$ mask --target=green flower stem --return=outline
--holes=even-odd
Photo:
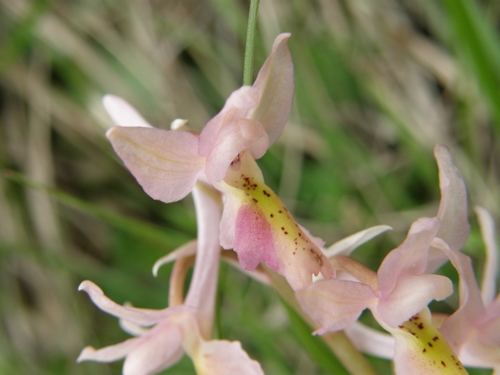
[[[349,373],[357,375],[378,375],[377,371],[374,369],[365,356],[358,351],[343,331],[324,334],[321,337]],[[265,266],[263,268],[271,280],[272,286],[277,290],[280,295],[296,312],[302,319],[312,327],[317,326],[302,310],[295,297],[295,293],[288,284],[285,278]]]
[[[255,29],[256,31],[257,14],[260,0],[251,0],[248,20],[247,33],[244,61],[243,78],[243,85],[252,85],[253,77],[253,63],[254,43]]]

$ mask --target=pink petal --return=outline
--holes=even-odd
[[[136,128],[114,127],[107,132],[107,136],[117,153],[145,191],[149,195],[153,198],[167,203],[179,200],[186,196],[193,188],[198,175],[204,166],[204,158],[197,156],[197,136],[187,132],[170,131],[152,128]]]
[[[471,259],[463,254],[444,247],[444,251],[459,274],[460,279],[459,284],[459,308],[449,317],[444,321],[440,329],[442,333],[453,348],[458,348],[465,342],[470,331],[478,321],[485,310],[472,266]]]
[[[213,341],[203,342],[201,346],[201,353],[194,360],[197,374],[202,375],[263,375],[264,373],[260,365],[257,361],[251,359],[248,355],[242,348],[240,342],[232,342],[221,340],[211,340]]]
[[[128,320],[136,324],[143,326],[150,326],[155,324],[170,313],[165,310],[158,310],[140,309],[129,306],[124,306],[117,304],[104,295],[103,291],[96,285],[88,280],[81,283],[79,287],[79,291],[85,291],[97,307],[111,315]],[[173,314],[174,309],[171,309]]]
[[[199,142],[199,155],[204,156],[208,156],[219,138],[220,131],[228,124],[238,121],[238,120],[248,118],[251,110],[257,106],[259,101],[258,93],[253,87],[243,86],[230,95],[221,111],[205,125],[200,135]]]
[[[175,364],[183,356],[182,341],[183,335],[182,331],[176,324],[169,321],[165,321],[137,339],[139,343],[126,357],[123,368],[123,375],[150,375],[155,374]]]
[[[197,254],[190,286],[185,301],[185,305],[196,309],[197,313],[198,325],[201,335],[205,339],[210,339],[212,334],[215,297],[217,286],[221,247],[219,243],[219,229],[221,218],[222,202],[220,193],[214,189],[198,182],[193,192],[193,196],[196,209],[197,219],[198,245]]]
[[[411,275],[405,275],[399,278],[397,283],[390,293],[380,298],[374,313],[377,319],[382,321],[393,329],[423,309],[433,300],[442,300],[450,295],[453,291],[453,287],[451,281],[444,276],[429,274],[415,276]]]
[[[126,127],[146,127],[151,128],[152,126],[125,100],[117,96],[111,95],[105,95],[103,98],[103,104],[107,111],[110,116],[116,125]]]
[[[206,173],[209,180],[218,182],[224,178],[230,165],[233,161],[242,151],[246,151],[250,153],[254,159],[260,158],[266,152],[268,145],[268,138],[261,124],[251,120],[245,119],[240,119],[234,122],[226,124],[221,130],[215,143],[207,158],[206,167]]]
[[[258,91],[259,103],[253,112],[251,118],[261,123],[269,136],[269,145],[273,144],[280,136],[288,120],[292,104],[294,87],[293,66],[291,55],[287,44],[290,34],[280,34],[275,40],[273,45],[271,54],[263,65],[253,86]]]
[[[321,326],[315,333],[321,334],[344,329],[356,321],[363,310],[376,302],[376,296],[373,291],[369,286],[356,282],[342,280],[331,279],[317,281],[306,288],[296,292],[297,299],[305,313],[313,320]]]
[[[458,170],[454,165],[449,151],[446,146],[438,144],[435,148],[434,152],[439,168],[439,176],[441,195],[441,200],[437,216],[441,221],[441,226],[436,236],[442,239],[455,251],[459,251],[465,243],[468,237],[470,228],[467,217],[467,195],[465,185]],[[446,261],[446,257],[440,252],[432,249],[427,270],[429,273],[433,272],[437,269]]]
[[[105,347],[97,350],[92,347],[88,347],[84,348],[77,359],[77,363],[84,361],[91,361],[104,362],[106,363],[115,361],[124,358],[138,343],[138,338],[132,338],[118,344]]]
[[[397,248],[391,251],[386,257],[379,268],[378,275],[379,288],[383,295],[388,294],[396,285],[400,277],[408,274],[417,275],[423,273],[427,265],[427,258],[430,246],[439,228],[440,221],[436,218],[420,218],[412,224],[407,237],[403,243]]]

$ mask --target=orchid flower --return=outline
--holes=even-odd
[[[224,208],[220,226],[220,245],[226,249],[234,249],[238,254],[241,267],[246,270],[253,270],[261,262],[283,275],[295,290],[303,288],[312,283],[312,274],[333,277],[333,268],[319,248],[324,242],[310,236],[308,232],[297,224],[277,196],[265,183],[255,160],[263,156],[266,151],[280,136],[289,116],[293,95],[293,65],[287,45],[289,34],[281,34],[275,39],[271,54],[265,62],[253,86],[244,86],[232,93],[219,113],[208,122],[200,134],[184,131],[154,129],[125,100],[112,96],[105,97],[104,105],[117,125],[108,131],[107,135],[117,153],[145,191],[153,198],[168,203],[182,199],[191,191],[198,179],[214,187],[224,195]]]
[[[102,310],[119,318],[122,328],[137,336],[121,343],[96,350],[91,347],[84,348],[77,361],[89,360],[103,362],[111,362],[126,357],[123,368],[123,375],[145,375],[157,373],[175,364],[185,352],[192,358],[198,375],[234,374],[257,375],[263,374],[260,365],[248,357],[241,347],[240,343],[221,340],[211,340],[214,308],[220,253],[218,234],[218,222],[221,212],[219,195],[214,191],[200,183],[192,190],[198,215],[198,228],[197,255],[191,284],[185,300],[182,304],[176,305],[176,298],[171,298],[171,306],[162,310],[151,310],[118,305],[105,296],[98,286],[89,281],[84,281],[79,288],[87,293],[94,303]],[[179,253],[189,253],[193,243],[189,243]],[[172,283],[183,283],[183,278]]]
[[[429,270],[443,263],[436,250],[441,248],[443,244],[457,253],[464,243],[468,235],[467,208],[465,186],[457,170],[452,163],[450,154],[446,147],[439,145],[434,149],[440,172],[441,201],[437,216],[433,218],[420,218],[413,223],[405,240],[400,246],[390,252],[383,261],[376,274],[351,258],[344,256],[331,257],[331,262],[347,273],[349,277],[323,280],[319,280],[303,290],[296,292],[297,299],[304,310],[321,327],[314,332],[322,334],[326,332],[346,329],[356,321],[364,309],[369,308],[380,325],[394,336],[397,343],[394,358],[397,374],[428,374],[437,373],[460,373],[464,371],[452,350],[436,329],[431,326],[427,306],[432,300],[442,300],[452,293],[452,282],[446,277],[429,273]],[[428,337],[436,337],[436,341],[427,342]],[[436,343],[439,339],[439,349]]]

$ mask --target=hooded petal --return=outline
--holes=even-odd
[[[197,136],[187,132],[170,131],[152,128],[137,128],[114,127],[107,132],[107,137],[111,142],[115,151],[120,157],[145,191],[149,195],[154,199],[160,200],[166,203],[177,201],[185,197],[193,188],[199,173],[204,168],[205,159],[197,155],[197,146],[198,140]]]
[[[240,119],[223,126],[215,143],[207,158],[206,167],[206,174],[209,179],[217,182],[221,180],[225,177],[230,164],[234,162],[238,155],[243,151],[249,152],[255,160],[262,157],[267,150],[268,146],[268,138],[261,124],[255,121],[244,119]]]
[[[399,278],[397,283],[390,293],[381,297],[378,302],[375,314],[377,318],[393,328],[397,326],[426,307],[432,300],[442,300],[450,295],[453,291],[453,287],[451,281],[446,277],[438,275],[426,274],[421,275],[406,275]]]
[[[121,98],[117,96],[111,95],[105,95],[103,98],[103,104],[108,113],[116,125],[124,127],[144,127],[151,128],[152,126],[140,115],[136,109],[131,106],[128,102]]]
[[[288,120],[292,105],[294,88],[293,65],[291,55],[287,44],[290,34],[286,33],[278,36],[275,40],[272,48],[272,52],[262,67],[256,80],[252,87],[258,91],[259,104],[252,113],[251,118],[261,123],[269,136],[269,145],[273,144],[280,136]]]
[[[377,297],[371,288],[367,285],[357,282],[333,279],[328,280],[319,280],[305,288],[296,292],[297,299],[305,313],[313,320],[320,325],[320,329],[314,332],[321,335],[327,332],[336,331],[344,329],[356,321],[363,310],[369,306],[376,303]]]
[[[202,342],[199,355],[193,359],[195,364],[196,370],[198,375],[265,375],[260,365],[257,361],[251,359],[248,355],[242,348],[240,342],[231,342],[223,340],[211,340],[213,341]]]
[[[408,274],[417,275],[423,273],[427,265],[427,259],[430,246],[439,228],[440,221],[436,218],[420,218],[412,224],[407,237],[403,243],[397,248],[390,252],[383,261],[378,271],[378,277],[379,289],[383,295],[387,295],[394,288],[401,277]]]
[[[182,341],[183,333],[175,323],[166,320],[137,339],[138,343],[130,352],[126,357],[123,368],[123,375],[150,375],[155,374],[175,364],[183,356]]]
[[[292,105],[294,84],[293,79],[293,65],[287,42],[291,34],[280,34],[275,41],[270,55],[264,64],[253,86],[244,86],[232,93],[219,113],[207,123],[200,135],[199,152],[200,156],[208,156],[222,137],[222,131],[226,125],[242,119],[250,119],[261,124],[268,137],[267,147],[275,142],[280,135],[288,119]],[[259,152],[255,158],[261,157],[263,153]]]

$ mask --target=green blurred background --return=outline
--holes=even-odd
[[[87,278],[99,284],[107,295],[119,303],[129,301],[139,307],[162,308],[167,305],[169,266],[162,268],[157,279],[150,274],[154,261],[196,235],[194,210],[190,198],[167,206],[148,198],[116,156],[103,134],[112,124],[100,101],[107,92],[126,98],[156,127],[167,128],[174,118],[187,118],[191,127],[198,130],[219,111],[228,95],[241,84],[248,1],[224,0],[0,0],[0,12],[0,354],[0,374],[121,374],[121,364],[74,363],[81,349],[87,345],[99,347],[120,342],[129,337],[118,326],[117,320],[96,309],[76,287]],[[437,168],[432,152],[435,143],[447,144],[467,184],[471,205],[482,205],[499,218],[500,54],[499,35],[500,1],[452,0],[261,0],[256,41],[256,73],[264,60],[277,33],[292,32],[289,43],[295,66],[296,94],[290,122],[278,143],[259,161],[267,181],[303,225],[330,244],[344,236],[376,224],[389,224],[395,229],[359,249],[354,255],[375,269],[384,255],[403,239],[413,219],[435,215],[439,199]],[[226,265],[222,265],[218,298],[217,336],[240,341],[251,356],[261,362],[266,374],[346,374],[333,357],[296,317],[288,313],[276,293]],[[474,214],[470,218],[474,229],[464,252],[472,256],[480,276],[484,253]],[[164,374],[195,374],[190,361],[186,358]],[[383,375],[391,372],[389,362],[371,359]],[[453,300],[436,308],[451,311]],[[473,370],[470,374],[491,374],[485,370]]]

